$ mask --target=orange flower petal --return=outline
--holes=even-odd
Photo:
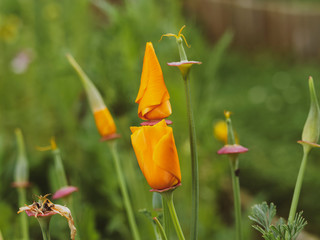
[[[139,92],[135,102],[139,104],[138,110],[138,114],[140,118],[145,120],[162,119],[168,117],[172,113],[171,106],[169,100],[170,97],[164,82],[163,75],[162,71],[153,47],[152,42],[147,42],[146,47],[142,72]]]
[[[163,169],[167,172],[171,174],[172,176],[171,180],[167,185],[173,186],[181,182],[181,174],[180,169],[179,160],[173,136],[172,130],[173,129],[168,127],[168,131],[160,140],[155,147],[153,157],[154,162],[158,165],[159,168]]]

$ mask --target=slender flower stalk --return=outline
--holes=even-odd
[[[240,188],[239,177],[236,175],[237,173],[239,161],[238,156],[232,156],[234,157],[230,157],[230,164],[232,180],[233,189],[234,205],[235,218],[236,226],[236,238],[237,240],[241,240],[242,238],[241,219],[241,205],[240,192]]]
[[[37,218],[38,221],[42,232],[43,240],[49,240],[51,239],[50,234],[50,224],[51,216],[47,216],[49,217],[41,217]]]
[[[196,133],[192,105],[190,89],[190,80],[189,75],[190,69],[193,64],[201,64],[201,62],[193,61],[188,61],[183,45],[183,41],[188,45],[186,40],[183,34],[181,33],[185,26],[183,26],[177,35],[169,33],[162,35],[161,40],[163,36],[170,37],[175,37],[179,52],[180,58],[180,62],[167,63],[170,66],[177,66],[181,72],[184,83],[187,109],[189,128],[190,143],[191,155],[192,183],[192,207],[191,230],[191,239],[196,240],[198,237],[198,229],[199,207],[199,182],[198,157],[196,139]]]
[[[26,201],[26,188],[29,184],[28,183],[29,176],[28,169],[28,163],[26,155],[24,142],[22,133],[20,129],[16,129],[15,132],[17,140],[18,148],[18,157],[15,170],[15,181],[12,185],[17,188],[18,193],[19,205],[23,205]],[[22,215],[18,218],[20,218],[20,222],[22,237],[23,240],[29,240],[29,232],[27,216],[26,215]]]
[[[165,200],[162,196],[163,215],[164,229],[165,229],[166,235],[170,237],[172,232],[172,223],[169,210],[168,205],[167,205]]]
[[[191,239],[196,240],[198,237],[198,230],[199,208],[199,178],[198,161],[198,157],[196,141],[196,133],[193,113],[191,101],[190,85],[190,81],[188,77],[185,77],[184,81],[186,97],[187,109],[188,114],[189,130],[190,140],[191,158],[192,180],[192,204],[191,235]]]
[[[153,221],[154,221],[156,225],[159,230],[160,234],[162,240],[167,240],[167,237],[164,229],[159,221],[155,216],[153,219]]]
[[[295,217],[303,180],[307,162],[308,155],[313,147],[320,147],[317,143],[319,138],[320,130],[319,120],[320,122],[320,111],[317,96],[315,91],[312,77],[309,77],[309,81],[310,99],[311,101],[309,113],[302,133],[302,141],[298,141],[298,143],[302,144],[303,148],[303,156],[298,175],[295,187],[291,205],[288,220],[288,222],[293,222]]]
[[[102,138],[101,141],[108,141],[108,142],[113,158],[119,183],[119,185],[122,195],[124,205],[126,210],[129,223],[134,240],[140,240],[140,236],[136,222],[133,212],[131,203],[129,197],[128,191],[125,182],[123,172],[120,162],[116,146],[116,142],[114,140],[120,137],[120,135],[116,133],[116,126],[112,117],[101,96],[99,92],[92,82],[85,73],[72,56],[68,53],[67,58],[70,63],[76,71],[80,77],[84,86],[89,102],[92,112],[93,112],[97,128]]]
[[[128,193],[126,186],[125,180],[121,166],[119,157],[117,149],[117,142],[115,141],[108,141],[108,144],[111,151],[118,179],[119,184],[123,199],[123,201],[127,214],[128,219],[133,236],[134,240],[139,240],[140,238],[139,232],[137,227],[132,208]]]
[[[162,192],[161,193],[165,203],[167,204],[171,218],[179,240],[185,240],[185,238],[176,213],[173,201],[173,190],[170,190]]]
[[[230,112],[226,111],[225,113],[227,128],[227,145],[226,145],[218,151],[218,154],[226,154],[229,156],[232,181],[233,192],[234,202],[235,222],[236,230],[236,240],[242,240],[241,215],[241,204],[240,193],[239,170],[239,159],[238,157],[240,153],[248,152],[248,149],[240,145],[236,144],[234,133],[232,126],[232,123],[230,117]]]

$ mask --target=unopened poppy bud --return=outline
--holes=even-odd
[[[18,150],[18,155],[16,164],[15,168],[14,179],[15,182],[13,184],[14,187],[25,187],[29,185],[29,178],[28,161],[26,155],[24,142],[22,133],[20,129],[16,129],[15,132],[17,140]]]
[[[170,97],[163,78],[163,74],[152,44],[151,42],[147,42],[145,52],[143,64],[143,68],[141,77],[140,88],[137,96],[135,102],[139,104],[138,111],[138,115],[141,119],[146,120],[160,120],[166,118],[171,115],[172,111],[170,101],[169,102]]]
[[[132,144],[141,170],[150,186],[156,191],[160,192],[175,187],[181,183],[181,176],[179,160],[173,135],[172,128],[167,126],[164,119],[153,126],[130,127],[132,133],[131,138]]]
[[[107,139],[111,136],[118,137],[116,134],[116,127],[113,119],[100,94],[96,87],[94,85],[78,64],[73,57],[69,54],[66,55],[70,63],[74,68],[80,77],[84,86],[89,102],[92,111],[94,115],[96,125],[99,132],[102,137]]]
[[[320,124],[320,115],[319,106],[316,93],[314,87],[314,83],[312,77],[309,77],[309,81],[310,99],[311,101],[309,113],[305,124],[303,129],[302,136],[302,141],[310,143],[317,143],[319,138],[320,127],[319,122]]]

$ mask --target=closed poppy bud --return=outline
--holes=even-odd
[[[81,79],[85,89],[89,102],[92,111],[94,115],[96,125],[99,132],[101,136],[105,139],[109,138],[111,136],[116,136],[116,126],[112,117],[101,96],[99,92],[92,82],[84,72],[72,56],[68,53],[67,57],[69,61],[79,75]]]
[[[319,123],[320,119],[320,111],[318,102],[314,87],[314,85],[312,77],[309,77],[309,83],[310,97],[311,101],[309,113],[305,124],[304,127],[302,135],[302,141],[308,142],[311,143],[317,143],[318,139],[319,139],[320,127]]]
[[[150,41],[146,45],[145,54],[143,64],[143,68],[141,78],[140,88],[135,102],[139,104],[138,111],[138,115],[141,119],[146,120],[150,120],[163,119],[169,116],[172,112],[171,105],[169,101],[170,97],[163,78],[163,74],[152,44]]]
[[[155,190],[159,191],[174,187],[181,183],[181,175],[179,161],[174,139],[172,128],[167,126],[164,120],[152,126],[132,127],[130,128],[132,132],[131,139],[134,150],[141,170],[150,186]]]

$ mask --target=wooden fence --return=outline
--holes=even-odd
[[[314,58],[320,57],[320,4],[307,5],[305,4],[301,5],[290,3],[283,3],[253,0],[188,0],[185,5],[190,11],[196,14],[198,21],[202,23],[211,40],[215,40],[221,36],[228,28],[234,31],[234,45],[243,47],[249,50],[268,47],[280,53],[293,53],[296,57],[307,58]]]

